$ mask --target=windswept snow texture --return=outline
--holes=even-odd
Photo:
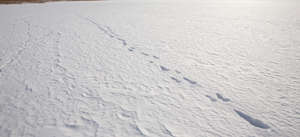
[[[299,137],[300,131],[300,6],[298,1],[288,0],[108,0],[104,1],[63,2],[40,4],[0,5],[0,137],[247,137],[252,136]]]

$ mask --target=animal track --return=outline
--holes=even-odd
[[[121,41],[123,46],[126,46],[127,44],[126,40],[125,40],[121,38],[115,38],[120,41]]]
[[[234,110],[240,117],[244,119],[252,125],[259,128],[265,129],[269,129],[271,127],[261,121],[257,119],[253,118],[250,116],[240,111],[234,109]]]
[[[205,95],[206,97],[210,99],[210,101],[215,102],[218,100],[213,97],[208,95]]]
[[[107,32],[110,32],[112,35],[117,36],[119,35],[115,33],[114,33],[112,29],[108,26],[106,26]]]
[[[142,55],[148,56],[150,55],[144,52],[141,52]]]
[[[32,92],[33,91],[32,88],[31,88],[27,85],[26,84],[25,90],[28,91]]]
[[[164,71],[169,71],[171,70],[163,66],[160,66],[161,70]]]
[[[221,95],[222,94],[216,93],[217,98],[225,102],[229,102],[231,100],[228,98],[226,98]]]
[[[181,74],[181,72],[177,70],[174,71],[178,74]]]
[[[153,58],[158,59],[160,58],[156,56],[152,56],[154,57]]]
[[[127,51],[133,52],[135,48],[131,47],[127,49],[129,50]]]
[[[113,39],[117,40],[121,42],[123,46],[126,46],[127,44],[126,40],[121,38],[115,33],[114,33],[110,27],[106,26],[107,29],[106,29],[99,24],[93,20],[89,18],[85,17],[85,18],[80,16],[80,18],[84,19],[89,22],[93,24],[101,31],[106,35]]]
[[[181,72],[177,70],[174,71],[178,74],[181,74]]]
[[[176,78],[171,76],[170,78],[176,82],[179,83],[181,83],[181,81],[177,79]]]
[[[124,46],[128,45],[127,41],[126,40],[121,38],[119,35],[114,32],[113,31],[109,26],[103,27],[99,24],[93,20],[89,18],[80,17],[83,19],[84,19],[89,22],[95,25],[99,30],[103,32],[111,38],[122,42],[123,47]],[[197,82],[185,77],[183,77],[184,80],[193,85],[196,85],[197,83]],[[160,69],[163,71],[171,71],[168,68],[161,65],[160,64]],[[180,80],[175,78],[176,77],[169,77],[173,80],[178,83],[182,82]],[[133,47],[131,47],[127,49],[130,52],[132,52],[136,49]],[[150,56],[150,54],[143,52],[139,52],[143,55],[146,56]],[[151,56],[155,59],[161,59],[158,56],[152,55]],[[181,72],[177,70],[174,71],[178,74],[181,74]],[[225,98],[221,98],[225,100],[222,101],[224,101],[228,100]],[[153,61],[149,61],[149,63],[154,63]]]
[[[185,77],[182,78],[191,84],[194,84],[192,85],[197,84],[197,82],[189,79]]]

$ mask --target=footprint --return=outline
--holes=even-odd
[[[177,79],[176,78],[171,76],[170,78],[176,82],[179,83],[181,83],[181,81]]]
[[[81,127],[79,125],[73,124],[67,124],[66,122],[65,127],[68,128],[75,130],[77,130]]]
[[[126,40],[125,40],[121,38],[115,38],[120,41],[121,41],[123,46],[126,46],[127,44]]]
[[[213,97],[208,95],[205,95],[206,97],[210,99],[210,101],[214,102],[218,101]]]
[[[171,70],[163,66],[160,66],[161,70],[164,71],[169,71]]]
[[[155,63],[153,61],[149,61],[149,63]]]
[[[192,85],[197,84],[197,82],[189,79],[185,77],[182,78],[191,84],[194,84]]]
[[[234,110],[240,117],[244,119],[252,125],[259,128],[265,129],[269,129],[271,127],[269,126],[268,125],[264,123],[260,120],[253,118],[250,116],[240,111],[234,109]]]
[[[221,95],[222,94],[216,93],[217,98],[225,102],[229,102],[231,100],[228,98],[226,98]]]
[[[111,35],[115,36],[119,36],[115,33],[114,32],[109,26],[105,26],[106,29]]]
[[[131,47],[127,49],[131,52],[133,52],[135,48]]]
[[[141,52],[142,55],[148,56],[150,55],[144,52]]]
[[[160,58],[156,56],[152,56],[154,57],[153,58],[158,59]]]
[[[178,74],[181,74],[181,72],[177,70],[174,71]]]
[[[32,92],[33,91],[32,88],[30,88],[27,84],[25,87],[26,92],[27,91]]]

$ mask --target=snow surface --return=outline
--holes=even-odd
[[[40,4],[0,5],[0,137],[133,137],[137,136],[154,137],[182,137],[259,136],[292,137],[300,136],[300,2],[289,0],[215,0],[211,1],[157,0],[106,0],[108,1],[64,2]]]

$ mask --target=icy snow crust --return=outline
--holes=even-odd
[[[185,137],[256,136],[295,137],[300,135],[300,16],[300,7],[298,1],[282,0],[256,0],[174,1],[168,0],[154,1],[113,0],[97,2],[65,2],[41,4],[0,5],[0,137],[142,137]]]

